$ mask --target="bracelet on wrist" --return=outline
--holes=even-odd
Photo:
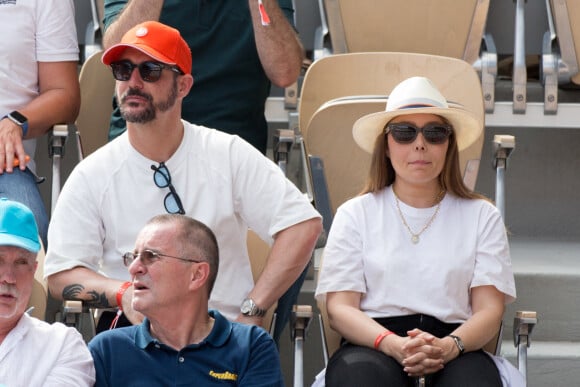
[[[264,6],[262,0],[258,0],[258,7],[260,15],[261,22],[262,26],[269,26],[271,22],[270,19],[269,15],[268,15]]]
[[[125,292],[132,284],[132,282],[126,281],[121,285],[117,291],[116,296],[116,300],[118,308],[122,311],[123,310],[122,305],[122,298]]]
[[[374,344],[374,348],[378,350],[379,347],[384,338],[389,335],[395,333],[389,330],[385,330],[376,337]]]

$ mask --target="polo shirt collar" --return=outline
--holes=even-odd
[[[216,310],[210,309],[208,313],[212,317],[214,318],[214,325],[209,335],[199,344],[194,344],[187,346],[193,348],[205,345],[210,345],[214,347],[221,347],[226,343],[232,332],[232,323],[228,320]],[[142,349],[146,349],[150,345],[158,343],[160,342],[151,336],[150,331],[150,322],[146,317],[143,322],[137,327],[135,338],[135,342],[136,346]]]
[[[231,334],[233,328],[232,323],[228,320],[216,310],[209,309],[209,315],[214,318],[214,325],[210,333],[202,343],[206,342],[214,347],[219,347],[224,346]]]
[[[141,349],[145,349],[148,345],[153,343],[156,341],[150,334],[150,322],[146,317],[143,322],[137,327],[135,338],[135,345]]]

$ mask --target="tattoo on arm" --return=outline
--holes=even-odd
[[[68,300],[81,300],[79,297],[80,293],[84,290],[84,287],[80,284],[73,284],[66,286],[63,290],[62,295],[63,299]]]
[[[95,291],[87,291],[87,295],[91,298],[86,300],[81,297],[81,293],[85,290],[84,286],[80,284],[73,284],[65,287],[62,293],[63,299],[68,300],[79,300],[83,301],[88,307],[101,308],[110,308],[111,306],[104,292],[100,294]]]
[[[90,291],[87,293],[91,296],[91,300],[85,302],[87,303],[89,307],[102,308],[109,308],[111,307],[104,292],[100,294],[99,294],[95,291]]]

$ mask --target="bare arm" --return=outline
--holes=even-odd
[[[29,128],[27,138],[35,138],[43,135],[56,123],[72,123],[76,119],[80,106],[80,91],[78,79],[76,62],[39,62],[38,66],[39,86],[39,95],[29,103],[17,110],[28,118]],[[3,170],[5,160],[7,165],[6,172],[12,172],[13,159],[17,157],[20,161],[24,160],[25,154],[22,142],[22,129],[11,121],[3,118],[0,122],[0,174]],[[26,163],[20,162],[20,169],[26,168]]]
[[[327,293],[326,298],[326,305],[330,326],[349,342],[358,345],[373,348],[376,337],[386,329],[375,321],[360,309],[360,305],[361,293],[350,291],[335,292]],[[389,339],[388,335],[383,341]]]
[[[464,344],[466,352],[479,350],[493,338],[498,331],[504,311],[504,295],[492,286],[481,286],[472,289],[471,299],[473,315],[452,333],[460,337]],[[438,371],[437,367],[421,345],[411,342],[405,346],[415,354],[406,359],[406,372],[412,375],[420,375]],[[449,337],[433,339],[433,345],[441,349],[443,365],[459,356],[459,351],[453,339]],[[427,333],[415,329],[409,333],[412,338],[420,338]]]
[[[164,0],[129,0],[126,6],[116,19],[106,30],[103,37],[103,44],[105,49],[120,42],[123,35],[130,29],[139,23],[151,20],[155,20],[158,21],[160,16]]]
[[[472,289],[471,299],[473,315],[452,333],[460,337],[464,344],[466,352],[479,350],[493,338],[498,332],[504,311],[504,295],[492,286],[481,286]],[[451,337],[445,337],[441,339],[436,338],[430,341],[435,347],[440,349],[442,364],[437,363],[432,355],[432,347],[424,345],[422,340],[427,334],[431,339],[432,335],[415,328],[408,333],[412,339],[405,345],[405,349],[411,353],[404,361],[405,371],[414,376],[431,373],[438,370],[445,364],[459,356],[459,350]]]
[[[266,11],[271,23],[267,26],[262,26],[258,5],[258,0],[248,0],[251,13],[255,39],[259,57],[266,74],[273,84],[280,87],[286,87],[294,83],[298,78],[304,57],[304,50],[296,33],[285,17],[276,0],[262,0]]]
[[[259,307],[267,309],[271,307],[297,279],[308,263],[321,230],[322,226],[320,218],[313,218],[290,227],[278,233],[273,244],[264,269],[259,279],[248,296],[252,298]],[[239,315],[238,320],[260,325],[258,319],[249,319],[245,316]]]
[[[352,344],[374,348],[376,338],[385,331],[384,327],[360,310],[361,293],[346,291],[328,293],[326,304],[331,327]],[[402,366],[407,366],[408,359],[418,358],[423,361],[421,369],[428,366],[433,370],[438,370],[442,366],[441,349],[433,345],[435,337],[426,333],[420,337],[414,338],[407,336],[399,336],[393,333],[382,339],[377,349],[397,360]],[[420,350],[421,354],[416,355]]]
[[[48,276],[48,285],[52,296],[57,299],[66,300],[80,300],[88,306],[98,308],[110,308],[117,307],[116,294],[120,287],[124,281],[109,278],[87,268],[81,267],[80,266]],[[133,287],[129,287],[123,295],[122,302],[122,308],[127,318],[133,323],[139,323],[143,319],[142,315],[132,309],[131,303],[133,291]]]
[[[471,300],[473,315],[463,324],[452,333],[458,336],[462,339],[466,352],[479,350],[493,338],[498,332],[505,309],[505,296],[492,285],[476,287],[472,289]],[[458,355],[458,351],[452,338],[444,338],[439,341],[446,341],[446,344],[441,344],[441,347],[445,349],[450,347],[451,349],[446,351],[445,356],[446,362],[454,358]]]
[[[258,54],[266,74],[272,83],[280,87],[285,87],[294,83],[299,75],[304,55],[304,50],[296,33],[285,17],[275,0],[262,0],[271,22],[268,26],[262,26],[258,5],[258,0],[248,0],[251,14]],[[149,20],[159,20],[164,0],[130,0],[114,22],[106,30],[103,39],[104,47],[107,48],[119,42],[124,34],[131,28],[137,24]]]

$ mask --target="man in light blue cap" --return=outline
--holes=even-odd
[[[40,245],[38,233],[37,225],[30,209],[24,205],[4,198],[0,198],[0,246],[9,246],[18,247],[32,253],[34,258],[40,249]]]
[[[0,197],[0,386],[61,386],[65,385],[84,386],[92,386],[95,380],[95,374],[92,358],[81,336],[75,329],[67,327],[60,323],[50,324],[29,316],[25,313],[33,288],[34,274],[37,266],[36,257],[41,248],[37,227],[34,216],[30,209],[23,204]]]

